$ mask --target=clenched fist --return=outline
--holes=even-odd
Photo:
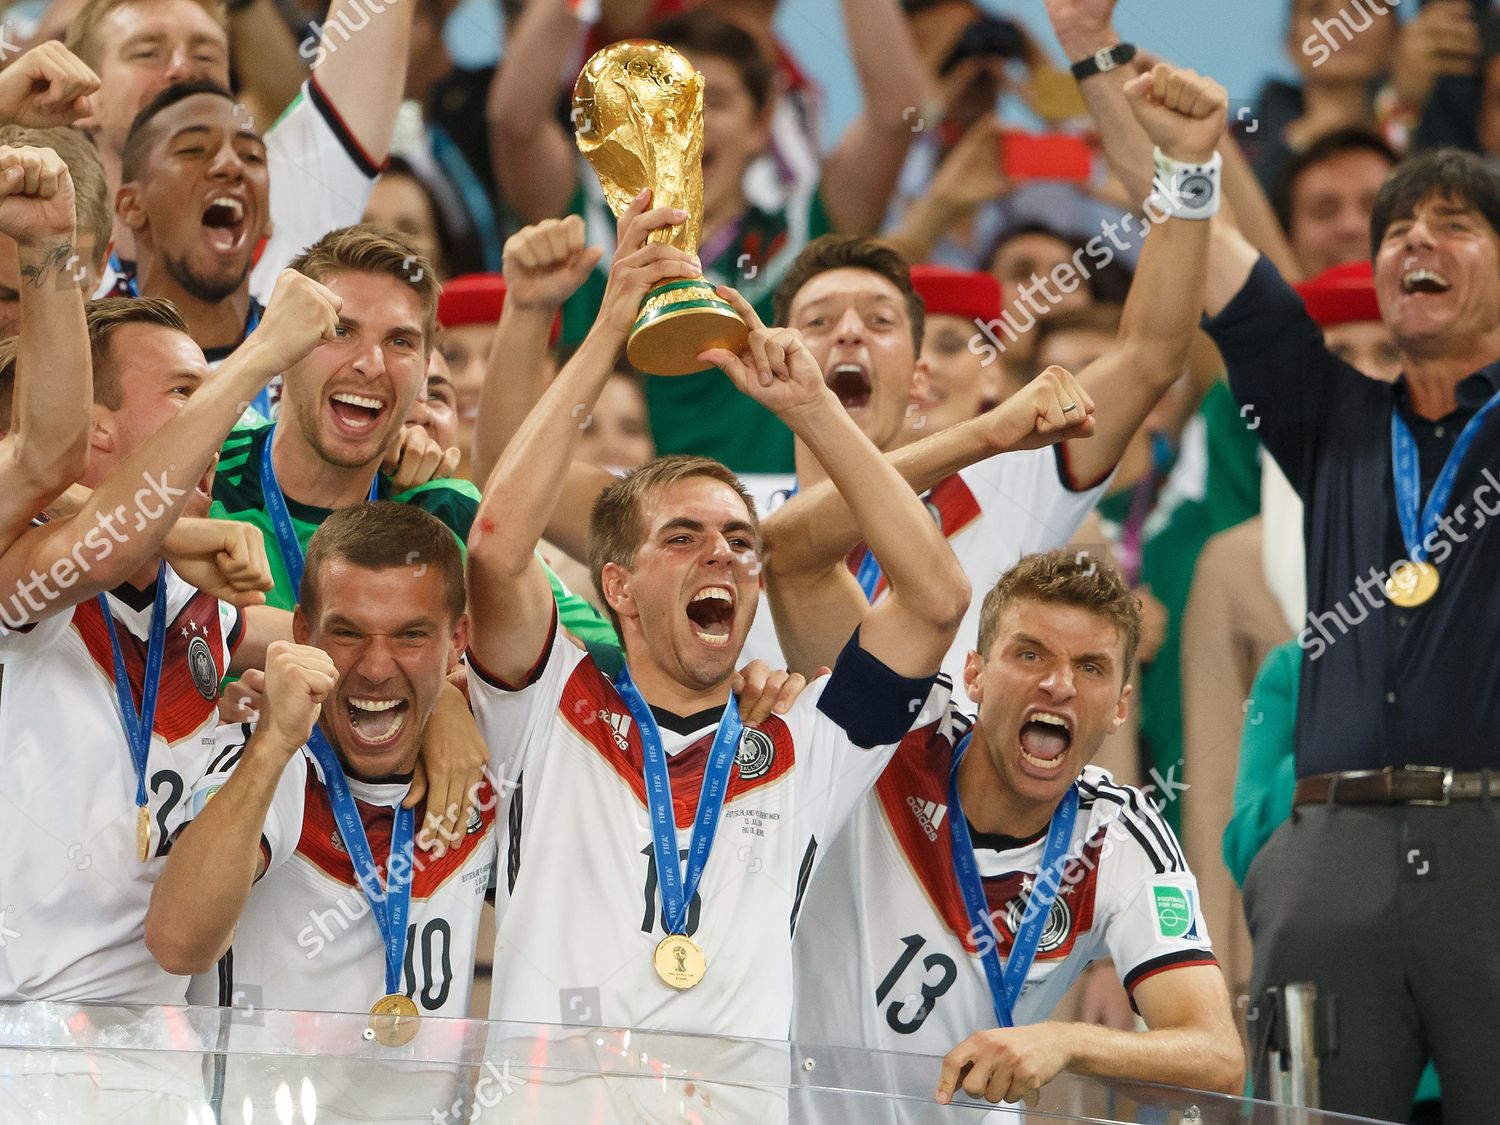
[[[1124,88],[1135,115],[1156,146],[1172,160],[1202,164],[1212,157],[1226,124],[1227,93],[1219,83],[1192,70],[1159,63],[1149,71],[1134,78]]]
[[[602,256],[602,247],[585,247],[585,223],[579,215],[570,215],[560,219],[549,219],[523,228],[506,241],[504,249],[504,276],[506,284],[506,300],[519,307],[551,312],[559,308],[585,281]]]
[[[60,42],[47,41],[27,51],[0,72],[0,123],[13,123],[35,128],[71,125],[90,112],[90,96],[96,93],[100,85],[100,77]]]
[[[294,365],[320,344],[335,340],[342,300],[324,285],[289,267],[281,271],[261,321],[246,343],[261,353],[271,373],[282,372]]]
[[[66,164],[52,149],[27,146],[0,146],[0,231],[20,243],[45,242],[71,237],[75,228],[74,189]]]
[[[991,446],[1000,452],[1036,448],[1072,439],[1092,436],[1095,426],[1093,401],[1074,376],[1060,366],[1053,365],[988,413],[988,433]]]
[[[268,645],[261,716],[256,733],[289,756],[306,743],[320,715],[322,706],[334,690],[338,677],[337,669],[327,654],[319,648],[278,640]]]

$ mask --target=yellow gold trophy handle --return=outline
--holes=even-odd
[[[578,146],[597,174],[607,202],[617,218],[644,188],[653,191],[653,206],[681,208],[690,217],[683,224],[653,233],[652,238],[697,254],[703,214],[702,152],[704,79],[676,49],[650,40],[631,40],[610,45],[588,59],[575,85],[572,114]],[[717,296],[710,282],[694,279],[662,283],[648,292],[627,343],[627,359],[638,369],[654,375],[685,375],[705,368],[696,356],[708,348],[743,349],[749,331],[733,308]]]

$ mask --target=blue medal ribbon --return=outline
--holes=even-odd
[[[872,551],[867,547],[856,572],[856,578],[868,602],[873,603],[876,591],[882,578],[882,569]]]
[[[137,783],[136,804],[138,808],[147,808],[146,773],[165,647],[167,586],[166,565],[163,561],[158,568],[156,588],[149,631],[140,710],[137,712],[113,616],[106,594],[100,593],[97,597],[111,643],[115,687],[119,712],[125,730]]]
[[[990,915],[960,797],[958,781],[960,763],[973,735],[971,730],[955,747],[948,785],[950,840],[953,863],[973,931],[991,938],[990,948],[980,956],[991,991],[997,1027],[1014,1027],[1013,1013],[1033,962],[1063,874],[1060,865],[1068,849],[1081,799],[1076,782],[1071,786],[1052,815],[1041,863],[1003,970],[999,959],[999,944]]]
[[[659,727],[625,666],[621,667],[613,683],[639,728],[643,750],[643,768],[648,806],[653,830],[653,845],[665,923],[668,934],[685,934],[689,904],[696,893],[709,856],[727,794],[729,775],[737,754],[743,728],[736,700],[731,694],[717,730],[703,778],[685,872],[678,857],[670,778]]]
[[[267,435],[261,455],[260,478],[265,503],[294,596],[299,593],[304,567],[304,553],[296,532],[272,463],[272,449],[275,433],[274,426]],[[379,473],[377,472],[371,482],[368,498],[372,503],[379,499]]]
[[[321,729],[314,725],[307,745],[321,770],[335,820],[355,873],[381,934],[385,951],[385,983],[387,995],[400,993],[414,863],[413,850],[415,811],[398,805],[395,809],[385,881],[383,886],[357,806],[338,758]],[[392,862],[397,856],[404,857],[404,872],[393,871]]]
[[[1391,445],[1398,520],[1408,555],[1413,561],[1425,561],[1429,553],[1423,543],[1437,528],[1439,519],[1447,509],[1459,468],[1483,421],[1500,400],[1499,391],[1477,411],[1459,434],[1419,515],[1421,480],[1418,450],[1408,425],[1398,409],[1393,409],[1391,419]]]

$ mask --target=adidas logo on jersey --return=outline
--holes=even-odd
[[[600,708],[598,714],[599,718],[610,728],[613,739],[619,749],[623,752],[629,751],[628,735],[633,721],[630,716],[617,714]]]
[[[922,801],[913,796],[908,796],[907,803],[914,813],[919,823],[930,841],[936,841],[938,831],[947,812],[947,805],[929,801]]]

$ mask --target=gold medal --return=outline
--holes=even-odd
[[[141,862],[146,862],[149,856],[151,847],[151,830],[149,813],[145,805],[137,806],[136,831],[136,837],[138,856]]]
[[[666,984],[679,990],[687,990],[698,984],[704,977],[706,970],[706,959],[702,950],[692,938],[681,934],[670,934],[656,946],[653,959],[656,972]]]
[[[409,1043],[417,1033],[420,1021],[418,1007],[411,998],[401,994],[388,994],[377,1001],[371,1008],[370,1031],[378,1042],[389,1047],[398,1047]]]
[[[1406,560],[1397,566],[1385,580],[1384,589],[1389,600],[1400,607],[1410,608],[1422,605],[1434,596],[1439,586],[1439,576],[1435,567],[1428,562]]]

